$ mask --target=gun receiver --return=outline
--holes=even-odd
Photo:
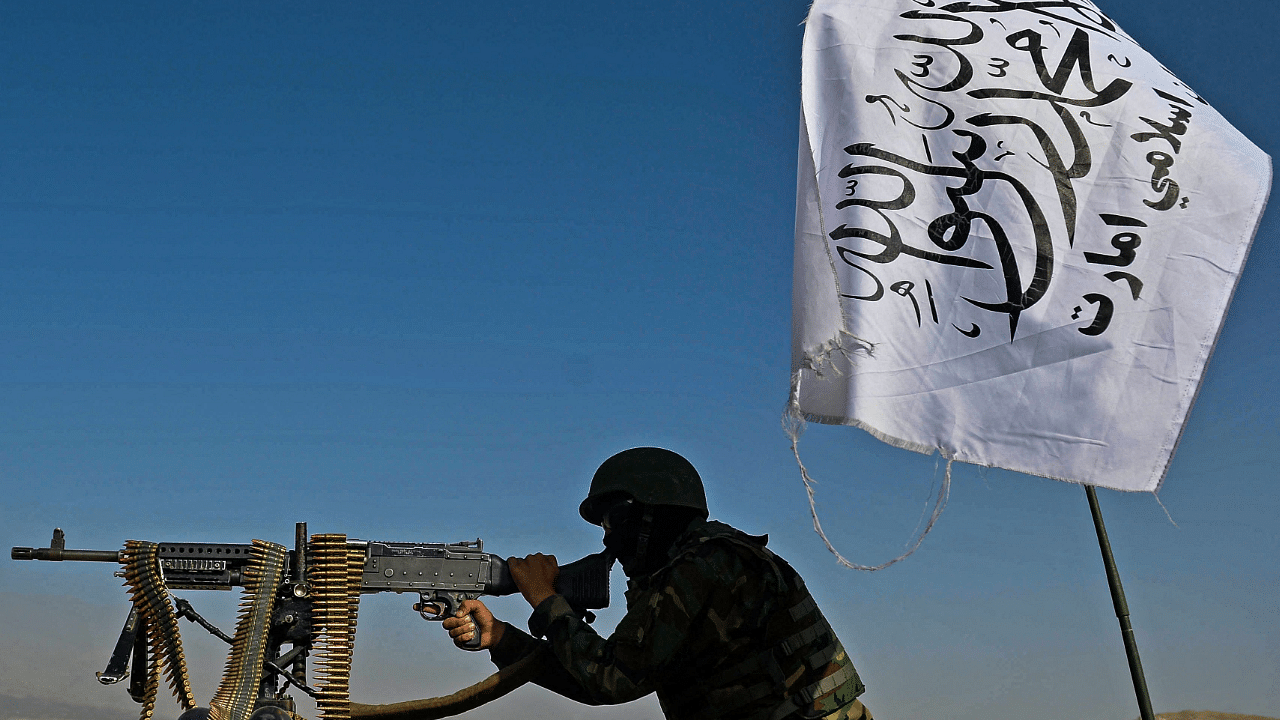
[[[472,543],[408,543],[348,541],[348,545],[363,544],[365,548],[365,563],[362,584],[362,593],[390,591],[397,592],[417,591],[423,599],[416,608],[428,619],[435,620],[453,615],[462,601],[483,596],[504,596],[518,592],[505,560],[494,554],[483,552],[483,543],[479,539]],[[593,618],[589,610],[607,608],[609,601],[608,576],[614,558],[600,552],[561,567],[555,587],[579,614]]]

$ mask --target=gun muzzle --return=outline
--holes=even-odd
[[[69,550],[58,548],[11,547],[11,560],[70,561],[105,562],[119,562],[120,551],[80,550]]]

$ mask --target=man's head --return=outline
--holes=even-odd
[[[587,498],[580,504],[580,513],[584,519],[605,529],[605,544],[623,564],[624,571],[632,577],[654,570],[664,564],[668,548],[693,519],[706,519],[708,511],[701,479],[692,464],[677,453],[660,448],[642,447],[624,451],[609,458],[595,472]]]

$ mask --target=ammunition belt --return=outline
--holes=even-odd
[[[312,535],[306,562],[311,601],[316,700],[321,720],[351,720],[350,674],[365,557],[362,549],[349,549],[345,534]],[[221,682],[210,704],[210,720],[249,720],[261,690],[270,625],[280,589],[285,580],[286,547],[255,539],[243,575],[244,589],[237,624]],[[152,720],[161,674],[165,675],[184,712],[196,707],[181,642],[175,611],[162,574],[157,544],[129,540],[121,554],[125,580],[147,643],[147,661],[133,672],[144,673],[141,697],[134,697],[142,705],[141,720]],[[439,718],[465,709],[459,702],[485,703],[464,692],[465,697],[436,699],[429,702],[446,701],[441,707],[459,705],[459,709],[443,710]],[[522,677],[496,694],[503,694],[526,680]],[[360,706],[361,711],[380,706]]]
[[[350,719],[350,674],[364,561],[364,551],[349,549],[344,534],[318,534],[311,537],[309,549],[310,559],[308,576],[313,602],[314,648],[316,652],[316,701],[322,720],[346,720]]]
[[[153,714],[161,671],[168,677],[170,687],[183,710],[190,710],[196,706],[187,669],[176,618],[163,577],[158,555],[158,546],[154,543],[132,540],[127,542],[121,556],[125,579],[132,601],[139,612],[139,622],[144,623],[149,658],[146,668],[135,668],[135,672],[147,672],[140,720],[149,720]]]
[[[237,625],[221,683],[210,705],[210,720],[247,720],[253,712],[262,677],[269,626],[279,587],[282,581],[287,550],[284,546],[254,539],[249,561],[243,575],[244,590]]]

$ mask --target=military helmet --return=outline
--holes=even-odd
[[[639,447],[620,452],[607,459],[594,474],[587,497],[580,505],[580,515],[590,523],[599,525],[603,515],[613,500],[625,496],[647,505],[665,505],[686,507],[700,510],[705,518],[708,512],[703,484],[694,466],[682,456],[669,450],[653,447]]]

